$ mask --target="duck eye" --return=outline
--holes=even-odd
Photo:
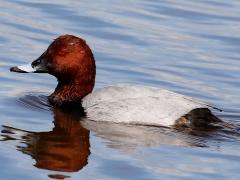
[[[62,56],[66,54],[67,53],[63,50],[59,50],[58,53],[61,57]]]

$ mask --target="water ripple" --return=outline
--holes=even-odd
[[[70,117],[60,113],[56,116],[47,102],[46,97],[53,91],[56,84],[56,79],[47,75],[25,74],[15,74],[9,72],[9,67],[34,60],[45,50],[50,42],[60,34],[73,34],[83,37],[92,48],[96,59],[97,69],[96,89],[110,84],[123,83],[144,84],[168,89],[198,98],[223,109],[223,113],[213,112],[226,121],[236,125],[240,124],[240,95],[239,91],[240,81],[239,47],[240,43],[239,29],[240,16],[239,12],[240,2],[236,0],[228,1],[208,0],[196,1],[182,0],[154,1],[150,0],[128,1],[103,0],[92,2],[86,0],[78,1],[72,0],[46,1],[15,0],[0,2],[0,45],[1,49],[0,76],[1,87],[0,92],[0,114],[1,132],[1,140],[7,137],[7,141],[1,141],[0,160],[4,162],[0,166],[1,179],[31,179],[35,178],[44,179],[48,177],[58,178],[71,177],[75,179],[93,177],[97,179],[128,178],[134,179],[144,178],[148,179],[191,178],[208,179],[214,177],[219,179],[234,178],[239,178],[239,152],[240,148],[238,130],[206,132],[196,131],[178,131],[170,129],[151,127],[138,127],[90,122],[76,125],[80,138],[89,137],[80,142],[73,136],[66,134],[58,134],[58,128],[62,128],[69,132],[70,127],[62,122]],[[82,160],[84,167],[82,171],[73,173],[57,173],[50,171],[39,171],[32,165],[34,160],[43,160],[34,155],[41,154],[33,145],[42,145],[46,142],[51,148],[66,147],[63,141],[59,142],[58,136],[64,139],[70,138],[71,142],[78,144],[77,148],[81,149],[80,143],[86,142],[85,155]],[[60,119],[61,124],[50,124],[56,117]],[[80,133],[84,129],[85,135],[81,137]],[[59,153],[65,158],[70,156]],[[43,148],[43,152],[47,152],[47,148]],[[26,155],[33,157],[31,160]],[[70,152],[71,148],[65,151]]]

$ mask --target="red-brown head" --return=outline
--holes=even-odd
[[[34,61],[30,64],[11,68],[10,70],[16,72],[20,72],[24,73],[27,72],[44,73],[48,73],[54,76],[58,79],[58,85],[54,93],[50,95],[49,100],[54,104],[61,104],[69,102],[76,102],[81,100],[85,96],[90,93],[93,89],[95,81],[95,76],[96,72],[95,61],[91,50],[84,40],[78,37],[71,35],[63,35],[54,40],[47,49],[38,59]]]

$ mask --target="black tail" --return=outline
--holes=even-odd
[[[175,126],[178,127],[187,127],[196,129],[200,129],[212,127],[212,125],[221,123],[224,122],[213,114],[212,113],[208,108],[196,108],[198,109],[194,109],[187,114],[183,116],[177,120]]]

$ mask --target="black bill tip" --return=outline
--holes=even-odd
[[[27,72],[22,70],[17,67],[11,67],[10,70],[12,72],[24,73],[28,73]]]

